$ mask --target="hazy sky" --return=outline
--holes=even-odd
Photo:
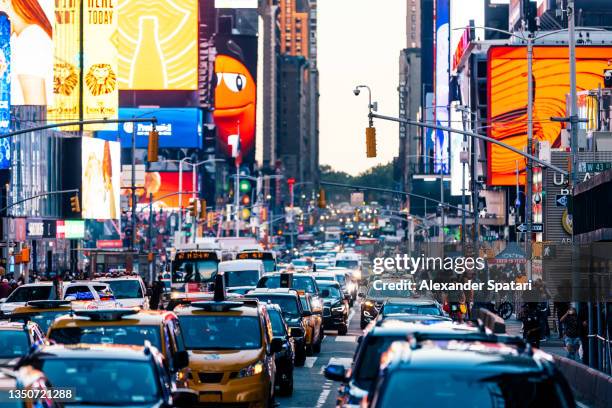
[[[378,158],[367,159],[365,153],[365,128],[367,124],[367,94],[365,90],[357,98],[352,91],[357,84],[368,84],[372,89],[372,99],[378,102],[380,113],[397,116],[398,112],[399,52],[405,45],[406,0],[318,0],[318,54],[320,77],[320,164],[330,164],[335,169],[355,174],[379,163],[387,163],[398,154],[398,124],[376,120],[378,148]]]

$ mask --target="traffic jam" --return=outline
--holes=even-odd
[[[521,337],[503,334],[485,319],[458,322],[435,294],[377,289],[373,279],[393,281],[397,276],[371,273],[365,254],[353,244],[314,242],[290,251],[286,249],[268,250],[249,238],[205,238],[169,251],[170,262],[149,288],[140,276],[116,270],[87,280],[65,281],[58,279],[21,285],[0,301],[0,365],[0,406],[23,407],[87,406],[92,407],[377,407],[572,407],[577,406],[567,381],[556,369],[551,356],[535,348]]]

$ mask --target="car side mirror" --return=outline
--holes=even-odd
[[[173,407],[178,407],[186,407],[184,408],[196,406],[199,402],[199,398],[197,392],[187,388],[179,388],[172,392]]]
[[[302,328],[296,327],[292,327],[294,328],[290,328],[289,333],[290,337],[303,337],[304,335],[304,331]]]
[[[186,351],[177,351],[173,356],[173,368],[176,372],[182,369],[187,367],[189,364],[189,359],[188,352]]]
[[[358,295],[359,298],[365,298],[365,294],[363,292],[359,292]]]
[[[270,345],[270,349],[271,353],[276,353],[282,351],[283,345],[283,341],[281,338],[277,337],[276,337],[272,339]]]
[[[312,316],[313,313],[310,311],[309,311],[306,310],[302,312],[302,317],[307,317]]]
[[[346,381],[346,370],[344,366],[335,364],[330,364],[325,367],[324,372],[324,376],[328,379],[335,381]]]

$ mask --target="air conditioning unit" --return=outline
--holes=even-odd
[[[606,151],[604,152],[612,151],[612,132],[608,131],[591,131],[592,139],[595,151]]]

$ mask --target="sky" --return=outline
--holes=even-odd
[[[368,99],[366,89],[357,97],[352,93],[356,85],[365,84],[371,87],[373,101],[378,101],[378,113],[397,117],[399,106],[398,86],[399,78],[399,55],[406,42],[406,0],[318,0],[318,65],[320,76],[320,164],[327,164],[338,170],[356,174],[378,164],[390,162],[398,153],[399,128],[396,123],[376,120],[378,158],[366,159],[365,129],[368,125],[367,114]]]

